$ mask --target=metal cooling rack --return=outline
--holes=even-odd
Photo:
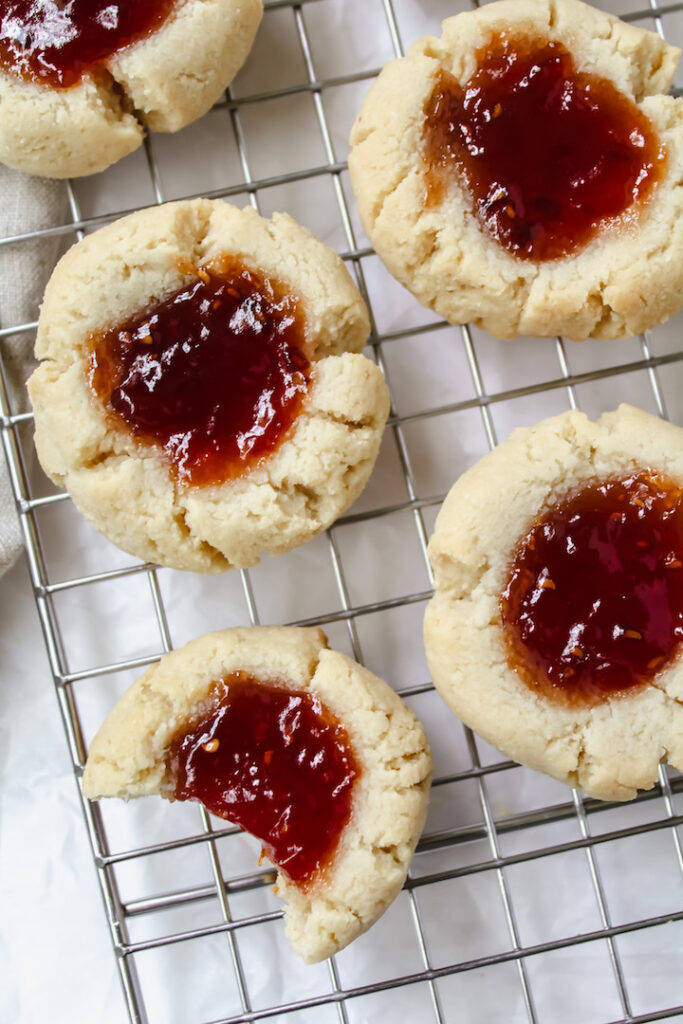
[[[420,617],[431,590],[425,543],[444,494],[459,472],[516,425],[571,406],[597,413],[623,397],[683,423],[681,319],[631,342],[574,346],[559,339],[501,345],[476,331],[435,320],[385,277],[355,218],[337,116],[337,96],[350,89],[354,107],[383,62],[465,5],[441,0],[269,0],[263,25],[297,42],[300,80],[243,74],[211,115],[230,129],[234,159],[215,172],[217,185],[198,194],[245,199],[265,213],[295,195],[337,220],[330,235],[363,291],[374,318],[369,350],[386,374],[393,400],[386,445],[366,497],[320,541],[261,568],[180,585],[169,571],[124,560],[107,545],[102,567],[73,574],[57,554],[48,519],[56,513],[81,530],[70,500],[30,470],[30,415],[14,412],[4,369],[0,377],[2,436],[21,519],[35,598],[76,777],[81,777],[89,737],[120,690],[144,667],[183,640],[184,586],[219,619],[197,633],[231,622],[288,621],[324,625],[336,645],[388,677],[426,722],[437,760],[431,812],[405,889],[384,920],[352,947],[318,968],[296,967],[281,940],[281,914],[269,893],[273,873],[240,862],[240,833],[195,807],[185,807],[179,833],[167,823],[154,842],[135,808],[82,804],[130,1019],[138,1024],[194,1020],[181,1005],[158,1013],[151,1004],[154,981],[144,957],[158,953],[161,982],[179,967],[164,955],[192,949],[183,969],[188,988],[217,984],[224,997],[203,1021],[352,1022],[402,1020],[499,1024],[641,1024],[683,1017],[680,952],[683,936],[683,778],[661,767],[658,787],[627,806],[598,803],[518,767],[441,712],[421,659]],[[1,241],[0,245],[60,237],[69,243],[130,208],[193,192],[169,183],[168,170],[178,158],[170,140],[155,137],[146,144],[132,190],[113,188],[103,209],[87,181],[69,184],[70,222]],[[151,601],[154,637],[129,654],[125,642],[111,657],[88,657],[87,643],[74,640],[74,596],[84,632],[96,633],[99,589],[130,586]],[[290,159],[295,142],[253,160],[251,112],[305,103],[316,129],[318,158],[301,167]],[[614,1],[608,9],[683,44],[683,3],[639,7],[640,0]],[[378,41],[376,62],[350,48],[345,66],[327,62],[331,35],[350,16]],[[165,887],[147,866],[163,857],[192,868],[202,856],[206,868]],[[301,597],[318,575],[330,581],[324,598],[279,606],[274,597],[295,580]],[[2,341],[36,328],[34,323],[4,326]],[[268,950],[283,958],[285,981],[272,966]],[[139,869],[135,893],[126,893],[130,866]],[[181,809],[154,806],[168,823]],[[211,944],[211,981],[201,967]]]

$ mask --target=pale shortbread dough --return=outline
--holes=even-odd
[[[34,174],[58,178],[91,174],[100,171],[135,150],[143,141],[145,129],[175,132],[208,111],[240,69],[250,50],[263,13],[262,0],[180,0],[161,27],[147,38],[112,55],[94,77],[87,76],[72,88],[62,89],[27,81],[0,70],[0,161],[13,168]]]
[[[360,353],[369,332],[368,313],[358,291],[337,255],[284,213],[263,220],[251,207],[241,210],[219,201],[200,200],[174,203],[134,213],[88,236],[61,259],[48,283],[39,320],[35,354],[43,361],[28,383],[34,409],[37,451],[43,468],[55,482],[67,488],[81,513],[119,547],[145,560],[177,568],[211,572],[255,564],[264,550],[278,555],[310,539],[333,522],[358,497],[372,470],[389,408],[388,391],[379,367]],[[220,486],[184,487],[175,481],[161,448],[139,443],[121,420],[117,421],[94,395],[86,377],[90,335],[124,321],[196,278],[188,267],[210,262],[225,252],[238,255],[247,266],[279,280],[299,297],[305,319],[305,352],[313,364],[311,389],[289,435],[274,452],[245,474]]]
[[[632,474],[646,467],[683,483],[683,429],[624,404],[593,423],[574,410],[517,431],[463,475],[452,488],[438,516],[428,550],[435,575],[436,595],[427,607],[424,630],[427,657],[436,687],[455,714],[484,738],[512,758],[605,800],[625,800],[654,785],[661,761],[683,768],[683,653],[655,677],[652,684],[590,708],[567,708],[531,691],[508,665],[500,618],[500,596],[507,583],[511,554],[541,512],[581,484]]]
[[[519,335],[615,338],[636,334],[670,317],[683,303],[683,100],[663,95],[673,81],[679,52],[656,35],[574,0],[501,0],[445,20],[441,39],[426,36],[415,43],[403,59],[387,64],[369,93],[352,130],[349,168],[362,222],[378,253],[393,275],[428,306],[454,324],[468,321],[503,339]],[[564,43],[580,69],[608,79],[643,110],[668,148],[668,169],[634,226],[612,225],[571,256],[542,264],[510,255],[481,229],[463,187],[455,177],[443,203],[425,209],[422,146],[424,110],[442,67],[451,72],[462,85],[475,71],[475,54],[502,30],[527,32]]]
[[[355,783],[351,819],[344,831],[332,865],[310,891],[304,892],[278,872],[277,892],[285,901],[286,932],[296,952],[310,964],[336,953],[373,924],[400,891],[425,820],[432,769],[431,756],[425,734],[416,717],[386,683],[344,655],[329,649],[322,630],[287,627],[232,628],[196,639],[150,668],[119,700],[92,741],[83,778],[83,790],[87,798],[140,796],[159,793],[168,796],[174,786],[165,766],[167,748],[176,731],[206,700],[211,682],[240,670],[264,681],[282,681],[291,688],[315,693],[345,727],[363,772]]]

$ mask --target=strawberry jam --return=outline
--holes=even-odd
[[[427,206],[441,201],[454,171],[464,180],[477,218],[492,238],[514,256],[539,262],[564,257],[587,243],[608,221],[635,216],[663,173],[665,151],[647,117],[607,80],[577,70],[569,53],[560,43],[501,35],[479,56],[477,70],[463,88],[449,72],[442,70],[425,112],[424,157],[426,162]]]
[[[57,88],[66,88],[77,84],[84,76],[92,73],[116,52],[147,37],[163,24],[177,0],[92,0],[0,0],[0,67],[13,74]]]
[[[290,430],[307,394],[311,367],[304,353],[304,321],[295,298],[274,280],[257,275],[226,257],[197,271],[198,278],[138,316],[93,339],[88,368],[91,386],[112,415],[121,421],[142,441],[161,445],[178,480],[183,484],[212,485],[239,476],[277,448]]]
[[[200,801],[210,812],[243,828],[262,842],[265,855],[293,881],[305,887],[317,879],[332,862],[342,831],[350,819],[354,782],[361,774],[345,730],[315,695],[256,680],[240,672],[213,686],[211,699],[200,715],[185,725],[172,744],[167,763],[175,783],[174,799]]]
[[[664,478],[643,472],[628,478],[592,484],[558,503],[535,522],[513,555],[508,584],[501,598],[501,611],[510,662],[528,686],[549,697],[571,703],[596,704],[611,695],[645,685],[674,658],[683,637],[683,490]]]

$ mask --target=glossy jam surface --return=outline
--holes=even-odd
[[[168,762],[175,785],[175,799],[197,799],[214,814],[233,822],[262,841],[265,854],[295,882],[304,885],[313,882],[332,861],[341,834],[350,817],[354,781],[361,775],[345,730],[314,695],[255,680],[239,672],[214,686],[211,704],[174,739]]]
[[[117,51],[143,39],[159,28],[175,5],[176,0],[121,0],[115,3],[110,0],[0,0],[0,66],[11,73],[58,88],[70,87],[92,72]]]
[[[147,312],[93,340],[89,366],[90,385],[111,413],[122,420],[140,440],[161,444],[179,481],[200,486],[218,484],[244,473],[262,458],[273,452],[287,435],[308,393],[310,365],[303,351],[304,338],[303,319],[294,297],[275,281],[265,278],[227,260],[197,270],[198,278]]]
[[[673,658],[683,637],[683,491],[668,480],[645,473],[589,486],[559,503],[533,525],[514,553],[508,584],[500,603],[510,661],[529,686],[551,697],[575,703],[596,703],[619,691],[627,691],[646,684]]]
[[[449,72],[442,71],[425,112],[424,147],[428,204],[439,203],[454,173],[465,180],[477,217],[492,238],[516,257],[544,262],[567,255],[588,242],[602,224],[622,215],[635,214],[663,172],[666,154],[648,120],[631,101],[606,80],[576,70],[572,57],[560,43],[522,38],[509,38],[504,34],[479,57],[478,69],[463,89]]]

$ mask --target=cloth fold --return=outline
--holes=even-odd
[[[61,243],[59,236],[27,240],[0,247],[0,328],[11,329],[36,320],[44,288],[55,262]],[[0,239],[52,227],[63,222],[66,211],[67,194],[64,182],[24,175],[0,165]],[[0,339],[0,356],[10,392],[11,412],[15,414],[27,411],[29,406],[25,382],[34,364],[33,355],[34,331],[23,331]],[[0,454],[0,575],[13,564],[22,546],[21,532],[16,514],[12,490],[4,458]]]

